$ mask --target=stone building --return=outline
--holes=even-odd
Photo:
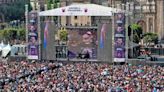
[[[119,3],[125,9],[126,2],[127,3],[128,1],[130,9],[128,9],[134,13],[131,15],[130,16],[130,23],[139,23],[142,27],[144,32],[150,32],[157,33],[159,37],[159,39],[164,39],[164,0],[60,0],[60,7],[67,6],[73,3],[93,3],[102,5],[112,7],[113,4],[116,9]],[[78,16],[72,16],[70,17],[66,16],[68,17],[60,17],[60,19],[61,25],[65,25],[80,26],[92,26],[90,25],[94,24],[94,17]],[[130,6],[132,3],[134,10],[131,10],[132,7]],[[38,0],[41,1],[45,1],[43,0]]]
[[[83,16],[69,16],[65,17],[66,16],[60,18],[61,24],[61,25],[65,25],[80,26],[91,25],[91,17],[87,16],[89,17]],[[61,0],[61,4],[60,5],[61,7],[71,5],[69,4],[76,3],[90,3],[89,0]]]

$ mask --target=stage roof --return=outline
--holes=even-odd
[[[39,11],[39,16],[112,16],[112,13],[117,13],[117,12],[122,10],[114,8],[113,8],[100,5],[94,4],[87,4],[75,3],[77,4],[72,4],[68,6],[64,7],[56,8],[57,9],[48,10],[40,12]]]

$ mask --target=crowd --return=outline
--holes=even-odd
[[[37,62],[31,63],[24,61],[20,62],[0,63],[0,78],[9,77],[13,79],[14,80],[7,83],[5,82],[1,90],[4,92],[154,92],[164,92],[164,71],[163,67],[159,66],[151,66],[143,65],[145,66],[140,65],[136,66],[130,65],[114,65],[95,63],[49,63],[45,62],[43,63],[39,63]],[[21,77],[19,77],[26,74],[28,74],[27,76]],[[59,67],[54,67],[54,66],[58,66]]]

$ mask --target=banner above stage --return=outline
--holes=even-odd
[[[71,6],[62,7],[50,10],[43,11],[39,13],[39,16],[112,16],[112,13],[116,13],[122,11],[122,10],[114,8],[104,6],[100,5],[92,4],[85,4],[78,3],[74,4],[69,5]]]

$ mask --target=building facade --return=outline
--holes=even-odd
[[[89,15],[88,17],[84,16],[65,16],[67,17],[64,16],[60,18],[61,24],[61,25],[66,26],[66,25],[69,26],[86,26],[86,25],[90,26],[91,24],[91,18]],[[74,3],[90,3],[89,0],[62,0],[60,3],[60,7],[62,7],[70,5]]]
[[[144,33],[147,32],[157,33],[159,37],[159,39],[164,39],[164,0],[62,0],[61,3],[61,7],[69,5],[73,3],[93,3],[102,5],[112,7],[110,6],[114,5],[116,9],[118,5],[118,4],[123,3],[120,5],[126,5],[127,2],[134,5],[133,15],[130,15],[131,21],[129,22],[133,23],[137,23],[141,25]],[[92,18],[88,16],[89,17],[81,16],[82,17],[77,16],[74,16],[70,17],[61,17],[61,24],[64,25],[82,26],[88,25],[92,25],[93,21],[92,23],[93,19]],[[125,10],[125,6],[123,6],[124,8]]]
[[[120,6],[125,9],[125,6],[128,1],[129,4],[133,4],[133,10],[129,10],[133,12],[131,16],[130,14],[130,23],[137,23],[141,25],[144,32],[144,33],[147,32],[157,33],[159,37],[160,41],[162,39],[163,41],[164,37],[164,0],[60,0],[60,4],[59,7],[67,6],[74,3],[93,3],[102,5],[111,7],[114,6],[115,8],[119,8],[118,5],[118,4],[122,5]],[[66,26],[70,26],[68,25],[75,26],[90,26],[94,24],[94,17],[86,16],[68,16],[66,17],[60,17],[59,20],[61,24],[61,25]],[[42,2],[42,6],[44,2],[43,1],[45,0],[39,0],[39,2]],[[130,5],[130,9],[132,8]]]

